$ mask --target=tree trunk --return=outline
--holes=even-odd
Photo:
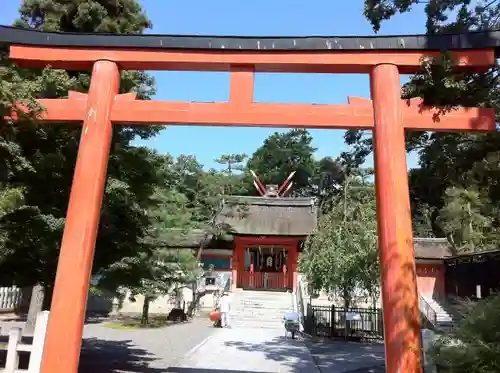
[[[194,296],[193,295],[193,300],[190,304],[187,311],[187,315],[190,317],[193,317],[194,313],[196,312],[197,306],[203,296],[206,295],[206,291],[201,291],[203,292],[196,292]]]
[[[45,310],[50,311],[52,299],[53,297],[53,290],[54,290],[53,286],[46,286],[44,287],[44,291],[43,304],[42,308],[45,312]]]
[[[467,204],[468,218],[469,222],[468,227],[469,229],[468,240],[471,246],[473,247],[473,251],[476,251],[475,247],[475,243],[472,238],[473,236],[474,231],[472,219],[472,214],[471,205],[469,201]]]
[[[453,255],[457,255],[459,250],[458,249],[455,243],[454,236],[453,238],[453,233],[447,233],[446,236],[448,242],[451,246]]]
[[[343,295],[344,303],[344,307],[346,310],[350,307],[351,301],[349,293],[350,292],[345,289],[342,291]]]
[[[349,180],[350,179],[346,178],[344,183],[344,187],[343,204],[343,222],[345,223],[347,219],[347,201],[348,195],[347,197],[348,191],[348,184]]]
[[[27,315],[29,311],[29,307],[32,295],[33,286],[25,286],[21,288],[21,299],[18,306],[16,307],[15,311],[16,315],[19,315],[23,316]]]
[[[345,340],[347,340],[350,332],[350,321],[347,320],[347,316],[348,310],[351,304],[351,301],[349,293],[345,288],[343,292],[344,304],[344,313],[345,325],[345,329],[344,334]]]
[[[36,320],[38,313],[42,311],[43,309],[45,297],[45,291],[43,285],[37,284],[32,288],[32,292],[29,307],[26,324],[25,328],[26,332],[31,333],[33,332],[35,328]]]
[[[143,306],[141,320],[141,325],[145,325],[149,324],[149,308],[150,298],[149,296],[145,296]]]

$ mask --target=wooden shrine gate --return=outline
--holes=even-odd
[[[422,57],[439,57],[441,50],[449,51],[457,69],[487,70],[495,64],[495,50],[499,32],[484,32],[473,35],[456,35],[373,37],[247,38],[243,37],[80,34],[48,33],[0,26],[0,43],[10,44],[10,58],[22,67],[40,69],[48,66],[71,70],[93,70],[89,94],[71,93],[67,99],[45,99],[39,101],[46,109],[40,120],[50,122],[84,122],[61,248],[42,366],[42,373],[77,373],[86,303],[113,125],[189,124],[196,125],[357,129],[373,130],[379,249],[380,254],[385,333],[386,369],[388,373],[422,373],[421,358],[420,318],[416,283],[405,146],[405,130],[474,131],[496,131],[493,109],[473,108],[458,108],[444,115],[437,109],[423,107],[419,100],[402,101],[400,97],[400,74],[411,74],[420,70]],[[254,72],[325,73],[370,73],[372,101],[351,98],[348,105],[321,105],[253,102]],[[230,71],[230,101],[211,103],[140,101],[132,94],[119,95],[120,70],[173,70]]]

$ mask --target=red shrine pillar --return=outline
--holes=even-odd
[[[298,242],[294,242],[293,244],[288,247],[289,252],[288,255],[288,269],[289,273],[288,275],[289,281],[293,282],[291,287],[293,292],[297,291],[296,290],[297,280],[297,273],[298,251]]]
[[[404,129],[400,104],[400,77],[397,65],[383,64],[374,67],[371,76],[371,91],[374,113],[374,149],[379,253],[381,268],[381,277],[384,319],[386,373],[422,373],[420,317],[413,243]]]
[[[244,258],[242,258],[243,254],[243,246],[241,241],[238,236],[233,239],[235,244],[234,249],[232,256],[232,290],[235,291],[239,284],[239,278],[241,277],[242,273],[241,269]]]
[[[84,321],[96,239],[99,222],[112,134],[111,107],[119,89],[120,74],[116,64],[109,61],[99,61],[94,64],[91,83],[87,98],[87,114],[84,120],[64,230],[61,247],[44,349],[41,373],[77,373],[78,369]]]

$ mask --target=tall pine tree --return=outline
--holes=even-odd
[[[5,213],[0,220],[0,227],[2,231],[0,251],[0,281],[4,284],[14,283],[23,286],[41,284],[46,288],[45,307],[49,305],[51,290],[56,270],[59,249],[81,131],[81,127],[61,124],[40,126],[30,120],[19,123],[10,123],[4,121],[0,135],[0,150],[7,155],[0,167],[0,184],[5,191],[22,185],[22,206]],[[94,263],[94,273],[125,257],[136,255],[142,248],[142,238],[150,223],[145,213],[150,203],[150,197],[159,181],[156,162],[147,149],[134,147],[131,142],[135,137],[147,138],[155,135],[159,128],[143,126],[139,128],[114,126],[108,174]],[[20,18],[15,22],[16,26],[46,31],[78,32],[143,33],[151,24],[138,2],[134,0],[24,0],[20,9]],[[35,71],[20,70],[8,64],[6,68],[0,71],[0,112],[9,110],[13,102],[21,100],[33,105],[33,98],[48,98],[65,97],[70,89],[86,93],[90,84],[90,73],[86,71]],[[120,93],[135,91],[140,99],[149,99],[155,92],[153,77],[141,71],[126,71],[121,73]]]

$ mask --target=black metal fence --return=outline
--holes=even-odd
[[[334,339],[342,339],[354,341],[379,340],[383,340],[383,317],[382,310],[377,308],[348,308],[347,311],[344,307],[310,305],[310,303],[307,308],[306,316],[304,322],[304,326],[306,333],[316,336],[321,336]]]

